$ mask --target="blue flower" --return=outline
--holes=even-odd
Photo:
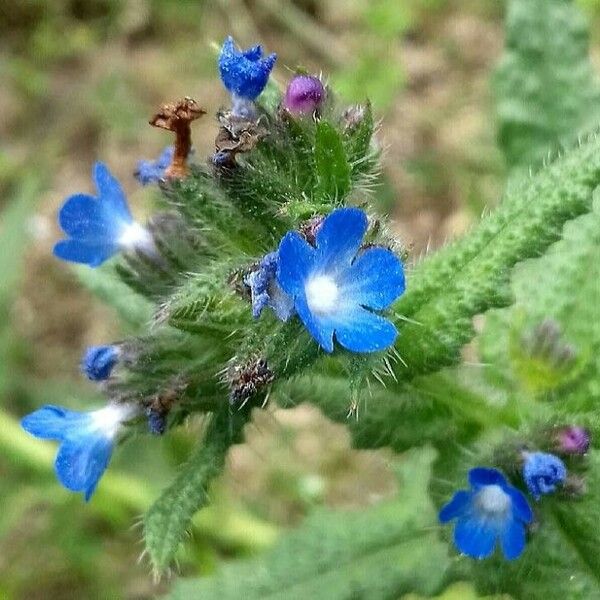
[[[154,161],[150,160],[142,160],[138,161],[135,176],[142,185],[146,185],[158,182],[164,179],[166,170],[172,162],[174,151],[173,145],[165,148],[158,158]]]
[[[277,281],[276,277],[278,262],[278,256],[275,251],[264,256],[260,262],[257,269],[245,277],[244,282],[251,289],[252,313],[254,318],[258,318],[264,308],[268,306],[272,308],[278,318],[285,322],[295,313],[293,299],[282,290]]]
[[[296,311],[310,333],[324,350],[331,353],[334,349],[333,336],[345,348],[354,352],[371,352],[385,349],[394,343],[397,333],[393,323],[371,311],[385,309],[404,292],[405,282],[402,263],[389,249],[374,247],[359,251],[368,223],[366,214],[358,208],[339,208],[326,217],[316,234],[315,247],[311,245],[297,232],[288,232],[281,241],[278,252],[279,262],[277,277],[281,288],[293,298]]]
[[[82,359],[81,366],[81,370],[90,380],[99,381],[107,379],[110,377],[112,370],[119,360],[120,356],[120,351],[118,347],[114,345],[104,345],[100,346],[94,346],[88,347]]]
[[[68,197],[59,213],[59,225],[70,238],[58,242],[54,248],[54,255],[64,260],[86,264],[92,267],[97,267],[122,249],[135,249],[151,255],[156,252],[152,238],[149,232],[134,221],[128,207],[126,199],[119,183],[103,163],[95,163],[93,174],[99,197],[83,194],[78,194]]]
[[[567,470],[563,461],[559,458],[551,454],[539,452],[535,452],[526,454],[523,467],[523,477],[529,491],[536,500],[539,500],[542,495],[553,493],[559,485],[563,484],[567,475]]]
[[[517,489],[511,486],[497,469],[478,467],[470,470],[469,475],[470,490],[459,490],[448,503],[440,509],[439,518],[443,524],[455,518],[454,543],[461,552],[473,558],[480,559],[489,557],[493,553],[498,539],[505,558],[509,560],[515,559],[523,552],[525,545],[525,526],[533,520],[532,511],[524,495]]]
[[[224,85],[233,96],[252,101],[258,97],[266,86],[271,71],[277,58],[276,53],[263,58],[262,46],[257,45],[244,51],[239,50],[234,43],[233,39],[230,35],[224,42],[219,59],[219,67],[220,75]]]
[[[21,424],[26,431],[38,438],[56,440],[61,443],[55,460],[55,472],[60,482],[70,491],[83,492],[86,502],[90,498],[109,463],[117,436],[124,422],[129,420],[137,413],[137,408],[130,404],[110,404],[99,410],[88,412],[76,412],[57,406],[47,405],[23,418]]]

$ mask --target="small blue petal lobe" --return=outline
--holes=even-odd
[[[99,199],[108,209],[111,214],[126,223],[132,223],[133,219],[128,206],[125,195],[119,182],[110,172],[107,166],[104,163],[98,162],[94,166],[94,179],[97,187]]]
[[[525,529],[522,523],[512,519],[505,527],[500,539],[501,547],[503,553],[506,559],[513,560],[519,557],[524,550],[526,541],[525,536]]]
[[[56,243],[53,249],[53,254],[58,258],[71,262],[86,264],[91,267],[96,267],[98,266],[119,252],[119,246],[115,244],[88,244],[75,239],[62,240]]]
[[[381,351],[392,345],[397,337],[397,331],[394,325],[388,320],[360,307],[356,307],[335,316],[331,321],[334,327],[336,338],[341,345],[352,352],[363,353]]]
[[[358,252],[368,225],[367,215],[362,210],[355,208],[341,208],[333,211],[324,220],[316,235],[317,256],[315,268],[320,272],[326,272],[330,274],[347,269]]]
[[[259,60],[262,56],[263,50],[261,45],[257,45],[242,52],[242,55],[246,58],[251,61],[255,61]]]
[[[25,431],[38,438],[43,439],[62,440],[67,432],[73,427],[80,428],[86,425],[89,421],[89,414],[69,410],[58,406],[47,405],[26,416],[21,420],[21,425]]]
[[[533,512],[523,493],[519,490],[511,486],[508,486],[503,490],[510,495],[512,501],[513,513],[515,517],[523,523],[528,524],[533,521]]]
[[[405,291],[405,281],[402,263],[392,252],[384,248],[370,248],[358,256],[344,277],[342,284],[343,294],[353,298],[361,305],[376,310],[382,310],[386,308],[400,296]]]
[[[487,527],[478,520],[465,518],[457,521],[454,533],[454,541],[457,548],[463,553],[473,558],[478,559],[487,558],[493,553],[496,541],[496,533],[492,528]]]
[[[439,518],[440,522],[445,523],[455,518],[460,517],[467,512],[470,506],[470,502],[472,501],[472,493],[464,490],[460,490],[454,494],[453,498],[446,504],[442,508],[439,513]]]
[[[62,442],[59,448],[55,462],[55,469],[58,479],[67,489],[77,492],[84,492],[86,502],[90,498],[109,463],[113,448],[113,440],[100,433],[89,433],[84,430],[80,435],[74,433]]]
[[[287,293],[294,297],[304,293],[304,288],[315,259],[315,251],[301,235],[296,232],[290,232],[285,235],[280,244],[278,252],[279,258],[279,263],[277,273],[277,279],[282,289]]]
[[[468,476],[468,480],[471,486],[475,488],[483,486],[494,485],[498,485],[504,488],[508,485],[505,478],[500,471],[492,468],[477,467],[470,470]]]

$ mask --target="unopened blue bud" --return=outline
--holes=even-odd
[[[219,59],[219,72],[224,85],[233,96],[253,101],[259,96],[267,84],[269,76],[277,58],[276,54],[272,54],[263,58],[262,46],[258,45],[243,51],[237,48],[231,35],[224,42]]]
[[[94,346],[88,347],[83,357],[81,364],[81,370],[90,380],[97,381],[105,380],[109,378],[114,367],[120,359],[120,351],[118,347],[114,345],[103,345],[101,346]]]
[[[536,500],[540,499],[542,495],[550,494],[556,491],[557,487],[563,484],[567,476],[567,470],[565,465],[561,459],[552,454],[540,452],[534,452],[525,454],[523,469],[523,477],[529,491]]]

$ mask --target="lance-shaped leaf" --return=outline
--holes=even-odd
[[[400,333],[395,349],[402,359],[394,368],[398,380],[407,380],[419,374],[435,371],[458,360],[461,347],[473,337],[472,317],[491,308],[509,305],[513,301],[508,279],[515,264],[527,258],[538,256],[560,237],[565,222],[591,210],[594,189],[600,184],[600,141],[596,136],[558,160],[535,176],[510,189],[500,206],[485,218],[470,234],[417,265],[408,278],[407,291],[394,306]]]
[[[425,448],[411,452],[401,466],[401,491],[395,500],[356,512],[321,510],[312,515],[298,529],[287,534],[266,554],[254,560],[225,565],[211,578],[178,581],[169,600],[232,600],[242,598],[248,600],[325,598],[335,600],[396,598],[411,591],[427,594],[434,593],[440,585],[448,562],[445,546],[438,541],[435,526],[436,516],[427,495],[430,467],[434,452]]]
[[[315,198],[324,203],[329,202],[333,199],[341,200],[350,191],[351,181],[351,166],[348,160],[341,135],[333,125],[323,120],[318,123],[316,127],[314,153],[317,176],[317,186],[315,192]]]
[[[156,574],[160,574],[169,567],[189,526],[191,519],[197,511],[209,502],[208,489],[211,482],[223,469],[227,451],[232,444],[240,442],[243,427],[247,419],[247,413],[243,411],[231,411],[225,402],[223,408],[212,417],[203,440],[180,471],[173,483],[166,489],[148,511],[144,519],[144,534],[146,549]]]

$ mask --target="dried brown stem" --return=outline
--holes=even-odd
[[[164,173],[166,178],[184,178],[189,172],[187,161],[192,146],[191,135],[191,122],[207,113],[192,98],[186,97],[176,102],[163,104],[149,122],[153,126],[165,129],[175,133],[175,149],[171,163]]]

